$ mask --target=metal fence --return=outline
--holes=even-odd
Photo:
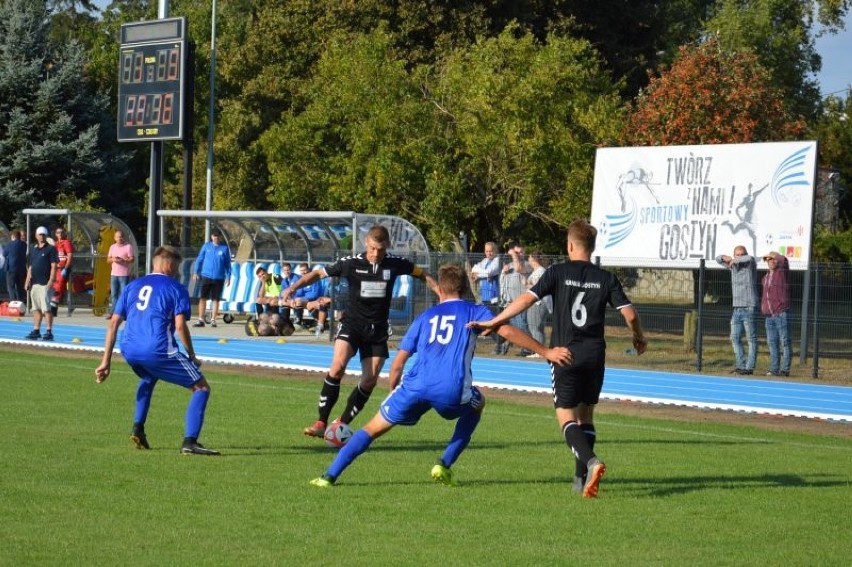
[[[704,296],[700,311],[698,294],[701,272],[696,269],[638,268],[610,268],[621,280],[629,297],[639,312],[643,327],[651,339],[648,356],[628,359],[620,345],[630,346],[623,320],[616,310],[610,310],[607,317],[608,363],[684,372],[726,373],[735,367],[730,339],[731,287],[729,271],[722,269],[704,270]],[[808,272],[796,271],[790,273],[791,301],[791,330],[793,346],[792,378],[813,378],[852,383],[852,267],[848,264],[814,264]],[[468,268],[483,258],[481,254],[464,255],[433,252],[432,273],[444,263],[457,263]],[[765,374],[769,370],[768,351],[762,316],[758,316],[759,357],[755,375]],[[423,285],[416,285],[413,317],[435,303],[434,295]],[[565,257],[547,257],[547,263],[563,261]],[[759,278],[766,272],[759,269]]]

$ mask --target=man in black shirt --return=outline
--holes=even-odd
[[[51,342],[54,338],[52,333],[54,316],[49,304],[49,294],[56,278],[58,259],[57,249],[46,241],[48,233],[47,227],[41,226],[36,229],[36,244],[31,247],[28,257],[28,267],[25,282],[25,289],[30,290],[30,308],[33,314],[33,330],[24,337],[30,340],[40,339]],[[46,331],[43,336],[40,331],[42,319],[46,320]]]
[[[304,430],[305,435],[323,438],[330,414],[339,397],[340,385],[348,363],[356,352],[360,352],[362,375],[358,385],[349,396],[346,408],[338,421],[349,424],[364,407],[375,386],[384,363],[388,356],[388,321],[394,283],[399,275],[410,275],[425,280],[433,291],[437,289],[434,279],[408,260],[387,253],[391,238],[385,226],[375,225],[368,231],[365,241],[365,252],[343,258],[325,268],[308,272],[282,292],[282,302],[286,302],[297,289],[329,276],[347,279],[350,297],[334,343],[333,359],[320,394],[318,406],[318,420]]]
[[[596,498],[600,480],[606,470],[605,464],[595,455],[593,449],[596,438],[593,415],[603,385],[606,343],[604,338],[605,312],[608,304],[619,310],[632,334],[632,342],[639,354],[645,353],[647,345],[637,314],[623,290],[621,284],[615,275],[592,264],[591,255],[595,248],[597,230],[585,220],[576,220],[569,226],[567,244],[569,261],[550,266],[535,285],[517,298],[492,320],[474,324],[486,328],[498,327],[548,295],[553,297],[553,328],[550,347],[567,346],[573,355],[573,363],[565,367],[553,366],[553,392],[556,417],[566,442],[575,457],[574,489],[588,498]]]

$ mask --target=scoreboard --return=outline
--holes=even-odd
[[[186,79],[186,20],[182,17],[139,22],[122,25],[118,80],[118,141],[150,141],[183,139],[185,83]]]

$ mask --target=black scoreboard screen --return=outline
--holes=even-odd
[[[185,30],[185,18],[162,19],[123,25],[119,61],[118,88],[118,141],[141,141],[178,140],[183,138],[183,108],[184,104],[186,55]]]

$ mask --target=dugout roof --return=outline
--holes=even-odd
[[[108,213],[87,211],[75,211],[68,209],[24,209],[23,213],[26,217],[26,242],[33,242],[35,230],[40,226],[46,226],[49,231],[49,238],[52,243],[55,229],[59,226],[64,227],[67,232],[75,250],[76,264],[81,260],[93,260],[96,256],[102,228],[109,227],[122,230],[126,242],[131,244],[136,254],[137,262],[139,257],[139,251],[136,239],[128,225],[118,218]]]
[[[380,224],[387,228],[391,237],[390,253],[406,257],[421,266],[429,266],[429,249],[425,239],[417,227],[403,218],[391,215],[366,214],[347,211],[297,211],[287,212],[265,211],[223,211],[161,210],[156,213],[159,218],[160,242],[186,249],[188,240],[196,251],[203,243],[205,222],[220,229],[235,261],[303,261],[312,265],[332,262],[345,255],[364,251],[364,236],[373,225]],[[186,238],[187,231],[193,236],[190,240]]]

